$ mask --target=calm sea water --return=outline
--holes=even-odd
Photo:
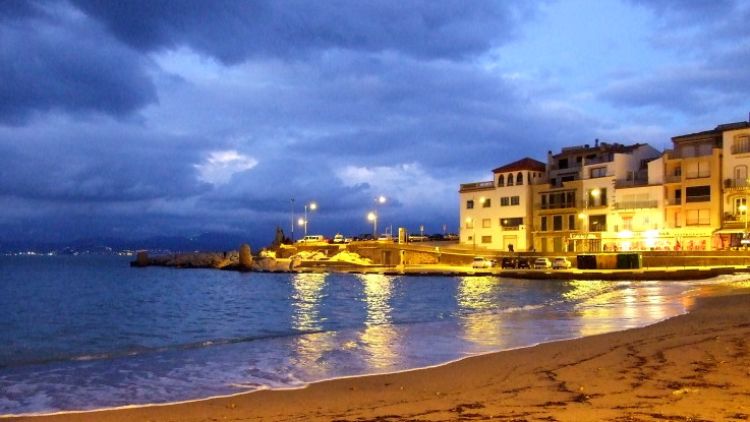
[[[406,277],[375,275],[241,273],[206,270],[180,270],[154,267],[139,269],[129,267],[127,257],[0,257],[0,415],[90,409],[136,404],[179,401],[265,388],[299,386],[313,381],[351,375],[388,372],[435,365],[470,355],[646,325],[684,312],[697,296],[716,285],[741,283],[740,277],[725,277],[699,282],[631,282],[523,280],[488,277]]]

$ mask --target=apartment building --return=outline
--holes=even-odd
[[[723,192],[721,198],[722,213],[721,228],[715,232],[714,241],[716,247],[722,249],[730,247],[739,247],[743,239],[748,238],[748,211],[750,188],[750,174],[748,170],[750,166],[750,122],[739,122],[717,126],[716,130],[721,131],[722,155],[722,161],[721,172]]]
[[[646,144],[627,145],[597,141],[593,146],[587,145],[563,148],[559,154],[548,153],[548,183],[534,186],[535,204],[533,219],[535,223],[534,249],[544,252],[591,252],[619,248],[619,214],[615,211],[617,202],[615,193],[617,185],[632,187],[648,184],[647,162],[659,157],[659,151]],[[620,205],[630,207],[650,205],[648,201],[639,204],[633,200],[626,204],[621,201]],[[622,208],[623,212],[635,212],[636,208]]]
[[[527,251],[530,247],[533,228],[531,219],[533,207],[532,187],[546,180],[545,163],[529,158],[524,158],[493,170],[493,180],[462,184],[459,193],[461,206],[460,211],[461,228],[460,233],[460,243],[474,247],[519,251]]]
[[[750,121],[719,125],[711,130],[672,137],[672,148],[661,153],[647,144],[627,145],[595,141],[594,145],[566,147],[556,154],[548,151],[547,164],[528,158],[494,169],[494,180],[461,185],[461,243],[496,249],[535,250],[542,252],[583,252],[645,250],[722,250],[750,243]]]

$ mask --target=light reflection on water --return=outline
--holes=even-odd
[[[95,338],[102,337],[101,348],[115,347],[108,334],[123,336],[127,328],[137,327],[142,338],[161,340],[164,351],[152,349],[131,358],[128,350],[112,349],[112,358],[82,361],[74,360],[0,368],[0,414],[130,404],[122,400],[142,400],[122,391],[142,391],[143,400],[162,402],[225,394],[257,386],[286,386],[341,376],[385,372],[429,366],[474,354],[642,326],[683,312],[693,306],[694,297],[708,294],[721,280],[700,283],[519,280],[490,277],[400,277],[375,274],[357,275],[315,273],[246,275],[223,272],[179,272],[147,269],[142,272],[125,272],[101,294],[131,313],[122,319],[91,294],[88,302],[60,296],[68,292],[87,291],[102,285],[98,276],[89,280],[79,276],[48,283],[51,287],[65,283],[66,288],[28,302],[18,299],[19,286],[29,285],[35,293],[45,288],[20,277],[0,298],[4,308],[17,306],[4,317],[41,312],[58,303],[71,303],[69,323],[83,322],[69,329],[81,335],[86,346]],[[35,327],[4,334],[19,345]],[[48,336],[41,338],[38,355],[49,347],[67,343],[42,343]],[[65,356],[91,353],[65,350]],[[95,315],[81,322],[77,315]],[[99,331],[85,331],[97,323]],[[180,315],[178,320],[163,315]]]
[[[293,308],[292,315],[292,328],[303,332],[318,331],[322,329],[319,311],[322,300],[322,292],[326,283],[326,274],[320,273],[298,273],[293,276],[292,280],[292,284],[294,291],[291,304]]]

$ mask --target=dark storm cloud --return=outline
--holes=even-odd
[[[600,92],[600,98],[621,107],[655,107],[694,116],[702,115],[715,110],[719,106],[747,107],[747,99],[742,93],[750,89],[750,76],[746,70],[750,65],[750,34],[745,30],[750,14],[750,7],[744,2],[728,0],[712,1],[689,1],[669,0],[656,2],[635,0],[633,2],[653,12],[659,25],[651,36],[652,44],[660,49],[674,52],[683,58],[679,66],[671,64],[648,74],[618,78]]]
[[[205,192],[209,185],[197,181],[192,163],[199,161],[201,152],[193,141],[161,135],[149,134],[115,125],[104,125],[98,128],[82,125],[60,124],[21,130],[0,130],[0,181],[0,196],[73,203],[125,202],[161,198],[183,198]]]
[[[29,3],[10,1],[0,5],[2,23],[0,29],[0,123],[17,125],[25,122],[32,113],[54,110],[69,112],[99,112],[115,116],[128,115],[143,106],[156,100],[155,87],[147,74],[144,59],[130,49],[119,44],[85,19],[58,5],[47,3],[48,9],[44,10]]]
[[[148,0],[117,2],[102,0],[73,0],[75,4],[91,16],[101,20],[122,41],[136,48],[149,51],[174,48],[185,45],[229,64],[236,63],[250,57],[265,56],[284,57],[296,59],[312,50],[339,48],[373,52],[392,50],[420,57],[458,58],[483,52],[496,43],[512,36],[518,22],[527,18],[533,8],[521,2],[410,1],[371,1],[351,2],[342,0],[318,2],[296,0],[247,2],[230,0],[208,2],[199,0],[186,1]]]

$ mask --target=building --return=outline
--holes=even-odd
[[[711,130],[672,137],[672,148],[661,153],[647,144],[627,145],[595,141],[594,145],[566,147],[555,155],[549,150],[546,164],[527,158],[493,169],[493,180],[461,185],[461,243],[495,249],[536,250],[542,252],[587,252],[641,250],[717,250],[740,247],[745,242],[750,246],[750,121],[718,125]]]
[[[531,236],[533,230],[531,218],[533,214],[533,186],[543,182],[546,178],[545,163],[529,158],[525,158],[493,170],[493,180],[462,184],[459,193],[461,206],[460,211],[460,243],[477,247],[502,250],[525,251],[532,245]]]
[[[616,187],[648,185],[648,162],[659,157],[659,151],[646,144],[627,145],[597,141],[593,146],[587,145],[563,148],[559,154],[548,153],[548,182],[534,187],[536,202],[533,218],[535,222],[534,249],[544,252],[592,252],[604,250],[605,246],[612,249],[617,248],[621,224],[616,224],[616,219],[620,217],[616,209]],[[634,203],[633,199],[627,206],[644,205]],[[636,211],[623,209],[623,213]]]
[[[748,238],[748,197],[750,186],[750,174],[748,170],[750,166],[750,122],[740,122],[730,124],[720,125],[715,129],[721,132],[722,156],[721,174],[723,191],[721,198],[722,215],[721,222],[721,228],[715,232],[714,241],[716,248],[723,249],[733,247],[739,247],[743,238]]]

